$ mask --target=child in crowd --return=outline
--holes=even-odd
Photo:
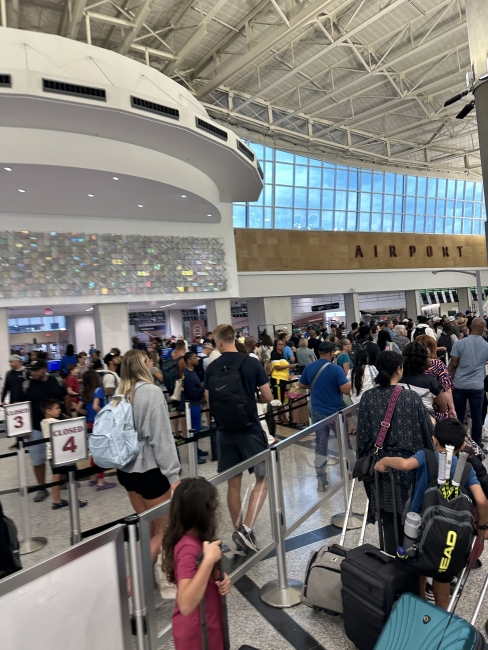
[[[218,496],[217,489],[203,478],[187,478],[182,481],[173,494],[167,527],[163,540],[163,569],[169,581],[177,585],[176,603],[172,618],[173,626],[173,637],[176,650],[202,650],[202,640],[199,605],[204,598],[208,640],[208,647],[214,650],[224,650],[223,626],[221,598],[230,591],[231,583],[227,574],[222,574],[216,565],[222,557],[221,544],[220,540],[215,541],[217,524]],[[198,562],[203,550],[203,559]]]
[[[390,467],[400,471],[408,471],[417,470],[414,490],[412,496],[410,511],[420,512],[423,505],[424,495],[432,480],[436,478],[431,476],[429,470],[425,452],[421,449],[410,458],[406,459],[399,457],[385,457],[376,463],[375,470],[386,473]],[[465,444],[466,432],[463,425],[456,418],[448,418],[437,422],[434,431],[433,439],[437,460],[439,453],[446,452],[446,445],[452,445],[455,449],[455,455],[452,460],[450,479],[454,476],[458,460],[457,455]],[[488,540],[488,501],[476,476],[475,472],[472,468],[464,486],[471,494],[477,508],[478,518],[478,534]],[[450,584],[433,580],[433,588],[436,605],[446,610],[450,597]],[[420,595],[425,598],[426,582],[426,577],[420,576]]]
[[[95,416],[106,405],[105,393],[101,385],[101,376],[94,370],[90,368],[83,376],[83,402],[79,402],[74,406],[80,415],[86,415],[88,434],[92,433]],[[104,472],[100,472],[96,476],[92,476],[89,485],[93,487],[96,485],[96,490],[101,491],[116,487],[116,483],[112,483],[105,481],[105,476]],[[94,465],[93,458],[90,462]]]
[[[54,399],[47,399],[41,407],[45,418],[41,422],[41,428],[44,438],[51,438],[50,424],[61,419],[61,409],[59,401]],[[61,481],[63,475],[66,475],[69,471],[73,471],[76,469],[75,465],[56,468],[52,465],[52,451],[51,442],[46,443],[46,458],[51,461],[52,472],[53,472],[52,478],[53,482]],[[68,501],[61,499],[60,485],[52,486],[52,499],[53,497],[52,509],[55,510],[68,506]],[[89,503],[85,500],[79,500],[79,507],[84,507]]]
[[[71,409],[76,410],[76,405],[79,401],[79,396],[80,390],[77,365],[73,364],[69,364],[67,368],[69,373],[67,377],[64,378],[63,382],[66,388],[71,404]]]
[[[195,369],[199,363],[199,359],[196,353],[191,351],[184,354],[185,367],[182,377],[183,381],[181,395],[181,401],[180,408],[182,412],[185,412],[185,402],[190,400],[191,420],[191,427],[196,433],[200,433],[201,429],[201,403],[204,393],[204,389],[200,379]],[[208,452],[200,450],[197,442],[198,460],[199,465],[207,462],[204,457],[208,455]]]

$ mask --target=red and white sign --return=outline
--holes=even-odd
[[[87,446],[86,417],[79,417],[70,419],[53,422],[50,426],[51,431],[52,461],[54,466],[59,466],[73,464],[79,461],[86,459],[88,455]]]
[[[7,437],[13,437],[32,433],[31,402],[22,402],[6,405],[5,408],[5,418]]]

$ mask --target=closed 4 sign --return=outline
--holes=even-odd
[[[6,405],[5,408],[5,416],[7,436],[11,437],[29,434],[32,432],[31,410],[31,402],[22,402]]]
[[[53,466],[59,466],[73,464],[87,458],[87,445],[86,422],[85,417],[80,417],[54,422],[50,425],[51,431],[51,439],[53,459]]]

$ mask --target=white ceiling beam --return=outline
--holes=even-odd
[[[90,11],[86,11],[85,14],[87,16],[92,20],[94,20],[111,24],[124,27],[130,28],[134,25],[131,21],[113,16]]]
[[[300,64],[296,66],[293,70],[287,73],[255,94],[252,98],[242,104],[239,108],[242,109],[257,98],[259,98],[273,88],[285,82],[305,67],[329,53],[361,31],[397,9],[409,0],[394,0],[390,5],[386,6],[381,10],[352,29],[348,32],[341,35],[332,43],[328,45]],[[301,110],[294,113],[302,112]]]
[[[86,0],[76,0],[74,7],[72,11],[72,15],[70,25],[68,32],[67,37],[72,39],[76,39],[77,37],[80,25],[83,18],[83,14],[86,4]]]
[[[261,2],[252,9],[234,28],[238,33],[234,32],[227,35],[216,44],[207,54],[203,56],[200,62],[194,66],[191,74],[192,80],[213,61],[216,54],[226,48],[238,38],[246,27],[246,25],[250,23],[269,5],[271,0],[261,0]]]
[[[166,60],[175,60],[175,55],[165,51],[133,43],[130,47],[133,50],[141,52],[148,55],[152,55],[160,58],[164,58]]]
[[[329,4],[330,0],[314,0],[292,17],[289,22],[290,26],[282,25],[268,33],[261,41],[252,48],[240,56],[236,56],[233,60],[219,70],[216,75],[201,87],[196,94],[197,99],[204,97],[217,88],[225,81],[250,64],[263,54],[268,51],[287,35],[305,25],[310,19],[314,19]],[[345,0],[341,7],[347,6],[353,0]]]
[[[176,59],[164,68],[164,73],[168,76],[172,74],[191,53],[206,34],[208,24],[218,13],[226,3],[229,0],[217,0],[196,30],[177,54]]]
[[[151,5],[151,0],[143,0],[134,19],[133,28],[126,34],[124,39],[118,50],[119,54],[127,54],[134,40],[138,35],[150,11]]]
[[[412,48],[406,52],[390,61],[358,77],[328,93],[310,102],[299,109],[291,112],[288,116],[280,118],[276,123],[277,124],[306,111],[310,111],[321,103],[336,96],[337,95],[348,91],[357,84],[363,82],[369,77],[385,72],[390,67],[394,66],[415,54],[417,54],[441,42],[450,36],[458,33],[459,31],[466,30],[466,23],[463,23],[430,40],[416,47]]]

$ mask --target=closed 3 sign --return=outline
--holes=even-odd
[[[54,422],[50,425],[51,431],[51,439],[53,459],[53,466],[59,466],[73,464],[87,458],[87,444],[86,421],[86,417],[80,417]]]
[[[32,432],[31,407],[30,401],[5,405],[5,417],[7,436],[11,437],[29,434]]]

